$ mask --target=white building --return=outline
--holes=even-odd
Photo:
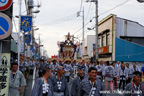
[[[88,59],[92,57],[93,57],[93,44],[95,44],[95,35],[88,35],[84,40],[82,46],[82,58],[84,59]]]

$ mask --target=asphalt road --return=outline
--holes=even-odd
[[[31,94],[32,88],[33,76],[31,75],[30,74],[27,80],[27,85],[25,91],[24,96],[30,96]],[[71,88],[73,80],[74,79],[70,78],[70,83],[68,83],[69,93],[71,90]],[[117,95],[118,96],[123,96],[120,94],[114,94],[110,93],[110,94],[105,95],[108,96],[113,96]],[[36,79],[38,78],[37,76]],[[103,84],[104,86],[104,83]],[[109,87],[109,89],[110,89],[110,88]]]
[[[33,77],[33,75],[29,75],[28,79],[27,80],[27,85],[25,91],[24,96],[30,96],[32,88],[32,83],[34,83],[33,80],[34,82]],[[116,93],[114,94],[115,93],[110,93],[105,96],[124,96],[122,94],[118,93],[119,92],[115,90],[117,89],[114,89]],[[70,83],[68,83],[69,92],[70,92],[73,80],[74,79],[70,78]],[[141,68],[143,65],[143,63],[139,63],[138,66]],[[38,76],[36,73],[36,76],[35,81],[38,77]],[[103,82],[103,86],[105,87],[104,84]],[[131,62],[130,67],[132,64]],[[110,88],[109,89],[110,91]]]

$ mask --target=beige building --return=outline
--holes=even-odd
[[[101,21],[99,22],[98,31],[98,36],[99,40],[98,38],[99,45],[98,43],[99,47],[99,60],[105,60],[103,61],[109,60],[113,60],[114,56],[113,58],[114,54],[112,54],[114,51],[114,47],[113,45],[115,38],[114,39],[115,27],[116,29],[115,24],[116,26],[115,22],[116,16],[114,15],[110,15],[108,16]]]

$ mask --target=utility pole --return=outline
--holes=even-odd
[[[83,6],[83,11],[80,10],[77,14],[77,18],[78,17],[80,16],[80,12],[82,12],[82,44],[83,46],[84,40],[84,8]],[[82,48],[82,50],[84,50],[83,47]]]
[[[82,17],[81,15],[82,19],[82,42],[84,39],[84,8],[83,6],[83,11],[79,10],[81,11],[77,12],[77,17],[81,16],[80,15],[80,12],[82,12]]]
[[[42,34],[39,34],[39,51],[38,56],[40,60],[40,46],[41,48],[40,36]]]
[[[20,30],[21,22],[21,10],[22,0],[19,0],[19,24],[18,37],[18,50],[17,48],[18,54],[18,69],[19,71],[20,61],[20,43],[21,45],[20,40],[20,36],[21,28]]]
[[[94,2],[96,6],[95,16],[96,14],[95,19],[95,38],[96,36],[95,40],[96,38],[95,43],[95,59],[97,62],[99,58],[98,47],[98,0],[91,0],[87,2]]]
[[[96,31],[96,43],[95,46],[96,44],[96,49],[95,53],[96,57],[96,61],[98,61],[99,57],[98,48],[98,0],[95,0],[96,10],[95,14],[96,12],[96,22],[95,20],[96,24],[95,23]]]
[[[34,6],[34,4],[33,4],[33,0],[28,0],[28,12],[27,15],[32,16],[32,10]],[[28,60],[30,59],[31,54],[30,54],[31,52],[30,52],[30,44],[29,43],[27,48],[27,52],[28,52]],[[31,34],[31,31],[28,32],[29,36]],[[33,39],[32,35],[31,35],[31,42]],[[33,31],[33,23],[32,23],[32,31]],[[32,22],[33,22],[33,17],[32,17]],[[30,43],[33,44],[33,42]],[[33,34],[33,33],[32,33]]]
[[[24,31],[23,36],[24,48],[23,56],[24,54],[23,59],[24,57],[24,64],[23,68],[25,65],[25,60],[26,62],[25,57],[25,49],[26,51],[25,46],[26,48],[25,43],[25,33]]]
[[[82,19],[83,23],[82,21],[83,28],[82,32],[83,30],[83,37],[82,41],[84,41],[84,6],[83,9],[82,13],[83,13]]]

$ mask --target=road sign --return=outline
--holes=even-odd
[[[3,39],[7,38],[11,33],[12,31],[12,22],[10,18],[6,15],[0,12],[0,40]]]
[[[0,11],[3,11],[9,8],[12,4],[12,0],[0,0]]]

